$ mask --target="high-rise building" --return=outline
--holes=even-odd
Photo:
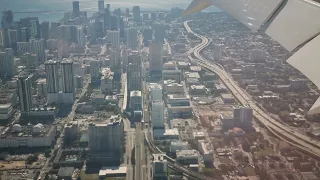
[[[164,128],[164,105],[163,101],[152,101],[151,116],[151,122],[153,129],[160,129]]]
[[[77,43],[82,46],[86,45],[85,44],[85,36],[84,32],[83,27],[82,28],[81,26],[77,28]]]
[[[111,8],[110,4],[107,4],[107,9],[111,10]]]
[[[98,0],[98,12],[102,14],[104,13],[104,0]]]
[[[17,30],[11,29],[8,30],[9,43],[9,47],[13,49],[14,50],[18,49],[17,48],[18,35]]]
[[[128,8],[126,8],[126,11],[125,16],[128,17],[130,16],[130,9]]]
[[[131,91],[137,90],[141,90],[142,82],[142,75],[141,60],[141,56],[137,53],[133,53],[128,56],[127,75],[127,87],[128,93]]]
[[[19,21],[15,21],[14,23],[13,21],[12,29],[16,30],[17,32],[17,42],[21,41],[21,22]]]
[[[152,172],[152,176],[155,180],[158,179],[167,179],[168,169],[168,164],[166,158],[165,159],[166,155],[164,154],[153,154]]]
[[[17,48],[18,52],[20,55],[24,54],[28,52],[31,52],[31,43],[29,42],[17,42]]]
[[[149,14],[147,13],[143,13],[143,21],[145,21],[149,20]]]
[[[79,17],[80,15],[80,10],[79,1],[73,1],[72,5],[73,3],[73,16],[75,17]]]
[[[152,28],[144,28],[143,31],[143,42],[145,46],[148,46],[149,45],[149,41],[151,41],[153,37],[153,32]]]
[[[162,43],[164,42],[165,34],[165,28],[164,24],[156,23],[158,24],[154,24],[153,27],[155,32],[154,37],[155,40],[160,42]]]
[[[31,80],[31,76],[24,75],[20,75],[18,78],[17,82],[19,99],[20,103],[20,108],[21,114],[22,116],[27,115],[28,115],[32,108],[32,97]]]
[[[123,41],[125,34],[125,30],[124,32],[125,26],[124,17],[121,17],[119,20],[119,25],[120,37]]]
[[[0,75],[3,79],[3,77],[7,77],[9,78],[14,76],[15,74],[14,58],[13,51],[11,48],[6,48],[4,52],[0,52]]]
[[[149,88],[149,92],[150,100],[153,101],[162,101],[163,99],[163,95],[162,86],[160,84],[150,83]]]
[[[38,58],[38,61],[41,62],[45,62],[46,58],[45,53],[45,43],[44,39],[37,40],[35,39],[30,39],[31,47],[31,53],[33,54],[37,54]]]
[[[49,40],[49,22],[47,21],[43,21],[41,24],[40,28],[40,32],[41,38],[45,40],[45,42],[48,38]]]
[[[212,55],[214,60],[219,61],[221,60],[222,52],[222,45],[220,44],[213,44],[213,46]]]
[[[61,63],[62,81],[62,92],[65,93],[74,93],[75,90],[74,85],[74,73],[73,62],[69,61],[64,61],[62,62]]]
[[[158,16],[156,12],[152,12],[151,15],[151,20],[153,21],[157,20],[157,16]]]
[[[120,49],[120,31],[114,31],[108,30],[107,33],[107,41],[112,44],[113,47],[118,50]]]
[[[3,11],[2,13],[2,17],[1,26],[3,29],[7,29],[11,28],[12,22],[13,24],[13,18],[14,20],[13,16],[13,12],[11,11]]]
[[[21,30],[20,38],[20,42],[29,42],[30,36],[30,32],[28,27],[22,27]]]
[[[152,41],[152,42],[149,47],[149,68],[151,76],[152,74],[153,73],[162,73],[163,65],[163,44],[160,42],[156,41]]]
[[[121,9],[119,8],[115,9],[114,8],[113,14],[118,16],[119,18],[121,15]]]
[[[90,63],[90,70],[91,82],[99,82],[100,78],[100,61],[96,60],[91,60]]]
[[[119,50],[114,48],[115,47],[111,47],[110,49],[109,47],[110,57],[110,61],[111,59],[110,66],[112,71],[116,71],[120,69],[121,67],[120,68],[121,64],[120,57],[120,52]]]
[[[253,49],[252,51],[251,49],[250,58],[251,62],[262,62],[266,60],[266,51],[264,50],[257,49]]]
[[[119,30],[119,23],[120,21],[118,16],[116,15],[111,15],[110,20],[110,30],[114,31],[115,30]]]
[[[130,91],[130,96],[129,107],[132,112],[137,111],[141,111],[142,109],[142,95],[141,91]]]
[[[111,13],[110,10],[111,9],[105,8],[103,17],[104,19],[104,29],[109,30],[110,30]]]
[[[58,93],[59,91],[59,82],[58,71],[59,67],[57,61],[50,60],[45,63],[46,78],[47,86],[47,92],[50,93]]]
[[[140,12],[140,7],[138,6],[134,6],[132,11],[133,15],[134,21],[139,22],[141,21]]]
[[[31,20],[30,23],[31,27],[30,30],[30,34],[31,38],[39,38],[40,36],[40,31],[39,33],[40,28],[39,24],[39,20]]]
[[[95,124],[90,124],[88,128],[88,137],[89,135],[88,145],[90,152],[90,153],[99,152],[112,152],[120,156],[122,155],[123,140],[124,134],[123,121],[121,120],[118,120],[110,122]]]
[[[136,28],[130,27],[132,28],[126,28],[125,31],[125,36],[126,46],[128,49],[132,49],[135,50],[138,46],[138,33]]]
[[[238,107],[233,110],[233,116],[234,122],[236,126],[241,128],[245,130],[249,130],[252,129],[253,112],[252,108],[246,107]]]
[[[52,22],[51,25],[50,37],[53,39],[57,39],[59,36],[59,30],[60,22]]]
[[[36,70],[38,58],[36,54],[24,53],[26,54],[21,55],[20,57],[21,61],[25,63],[26,67],[26,70],[29,72],[34,72]]]

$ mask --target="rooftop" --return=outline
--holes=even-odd
[[[114,166],[112,167],[105,167],[101,168],[99,172],[99,176],[112,175],[122,174],[126,174],[127,172],[127,167],[118,166]]]
[[[163,154],[153,154],[153,162],[162,162],[166,161],[165,156],[167,155]]]
[[[169,94],[167,95],[168,99],[189,99],[191,98],[187,95],[175,94]]]
[[[198,155],[198,151],[193,149],[194,150],[184,150],[178,151],[176,152],[177,156],[191,156]]]
[[[34,125],[28,124],[30,125],[25,125],[15,124],[15,125],[2,129],[1,134],[1,138],[16,137],[43,137],[47,135],[50,131],[53,131],[53,128],[56,126],[48,125],[44,125],[40,124]]]
[[[61,177],[71,177],[72,176],[74,171],[74,167],[62,167],[59,169],[58,176]]]
[[[130,91],[130,97],[136,96],[140,96],[141,98],[142,94],[141,91]]]

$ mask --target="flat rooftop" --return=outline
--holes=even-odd
[[[3,128],[1,132],[1,138],[16,137],[43,137],[47,135],[52,128],[50,128],[54,126],[50,125],[42,125],[41,128],[35,128],[34,129],[35,125],[14,125],[14,126]]]
[[[127,167],[117,166],[113,166],[115,167],[105,167],[101,168],[99,172],[99,176],[105,176],[107,175],[112,176],[110,175],[126,174],[127,172]]]

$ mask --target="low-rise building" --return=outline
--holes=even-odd
[[[92,92],[91,99],[91,103],[94,104],[104,104],[105,102],[105,95],[98,92],[94,92],[93,94]]]
[[[168,94],[167,97],[167,104],[170,104],[172,106],[190,106],[190,97],[188,95],[174,94]]]
[[[204,140],[199,140],[198,143],[198,149],[202,156],[203,156],[204,162],[206,164],[212,164],[213,162],[213,152],[212,148],[210,144],[205,142]]]
[[[181,70],[174,69],[176,70],[163,70],[162,75],[164,80],[168,80],[173,79],[171,80],[176,80],[176,82],[180,83],[181,81]]]
[[[190,146],[188,142],[178,141],[172,141],[170,144],[170,152],[175,153],[177,151],[185,150],[189,150],[190,148]]]
[[[174,83],[169,84],[165,85],[165,92],[168,94],[184,94],[184,88],[182,84]]]
[[[13,109],[12,104],[0,104],[0,120],[7,120],[11,118],[13,113]]]
[[[207,90],[205,86],[203,85],[193,85],[191,86],[189,91],[192,96],[205,96],[207,94]]]
[[[229,94],[221,94],[221,98],[223,102],[227,104],[234,103],[235,101],[235,97],[234,99],[233,95]]]
[[[176,158],[179,163],[187,165],[194,164],[198,164],[199,162],[199,155],[198,151],[194,150],[181,150],[176,152],[177,158]]]
[[[170,104],[168,104],[167,107],[168,113],[168,117],[169,119],[180,118],[191,118],[193,115],[193,111],[192,106],[189,105],[185,106],[173,106]]]
[[[101,89],[102,93],[108,94],[112,94],[113,93],[114,83],[113,84],[114,78],[114,72],[113,72],[108,68],[103,68],[101,72],[102,72],[102,76],[100,80],[101,82]]]

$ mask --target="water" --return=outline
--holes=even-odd
[[[17,13],[14,13],[14,19],[17,20],[23,17],[39,17],[39,21],[55,21],[61,19],[64,11],[72,11],[72,0],[0,0],[0,11],[7,10],[11,10]],[[121,8],[123,12],[127,7],[131,10],[134,5],[139,5],[142,11],[145,10],[153,10],[151,11],[160,10],[168,10],[173,7],[185,8],[189,5],[192,0],[105,0],[105,4],[111,4],[111,9],[117,8]],[[97,12],[98,0],[80,0],[80,9],[83,11],[88,11],[88,16],[91,16],[93,12]],[[47,11],[40,13],[33,13],[36,11]],[[211,7],[211,11],[217,10]],[[2,13],[0,13],[0,21],[1,19]],[[53,11],[61,11],[59,12],[51,12]]]

